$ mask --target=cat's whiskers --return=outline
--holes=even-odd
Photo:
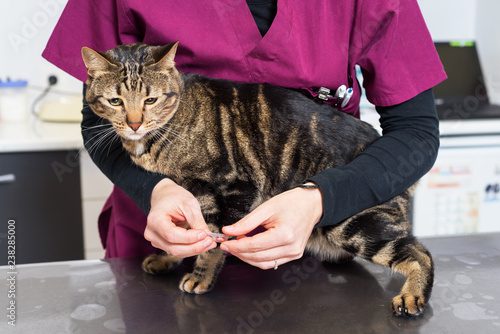
[[[169,123],[167,123],[163,128],[165,131],[182,140],[185,142],[188,142],[188,140],[187,136],[183,135],[182,133],[168,127]]]
[[[183,103],[185,105],[193,112],[194,112],[194,110],[192,106],[188,103],[184,101],[181,99],[179,99],[179,102]]]
[[[202,130],[198,129],[194,129],[190,127],[177,124],[167,123],[163,126],[174,127],[176,127],[189,130],[191,132],[202,132]]]
[[[105,119],[101,117],[100,122],[105,122],[102,124],[98,124],[90,126],[86,126],[82,125],[82,132],[98,129],[92,137],[88,139],[84,146],[79,150],[78,154],[80,154],[83,150],[87,150],[89,152],[94,151],[101,145],[103,140],[110,136],[113,129],[113,126]],[[86,149],[87,143],[93,141],[97,137],[105,137],[103,138],[99,138],[87,149]],[[116,138],[112,138],[114,139],[110,141],[110,145],[113,143]]]
[[[82,131],[89,131],[97,128],[106,127],[111,127],[112,125],[108,123],[109,124],[104,124],[94,125],[89,127],[85,126],[82,125]]]
[[[107,144],[108,144],[108,149],[110,149],[112,144],[115,140],[120,138],[113,126],[109,124],[109,127],[98,131],[85,143],[85,146],[88,146],[88,143],[93,142],[86,150],[90,153]]]
[[[172,144],[172,140],[167,136],[170,134],[174,137],[175,137],[185,142],[188,142],[190,138],[183,133],[178,131],[171,128],[173,126],[177,126],[184,129],[189,129],[188,127],[169,123],[167,123],[160,127],[155,127],[155,129],[149,132],[155,131],[155,134],[159,135],[161,137],[154,137],[160,139],[162,138],[167,139]],[[156,123],[161,123],[157,121],[156,121]]]
[[[108,142],[108,138],[109,139],[113,137],[118,136],[113,128],[109,128],[109,129],[104,130],[99,133],[94,135],[87,143],[93,141],[92,145],[88,148],[89,153],[96,150]]]
[[[156,141],[162,143],[160,144],[162,149],[163,150],[169,149],[168,148],[168,144],[175,145],[166,135],[165,137],[163,132],[162,134],[161,130],[162,128],[157,128],[151,132],[153,137],[157,140]]]
[[[107,135],[106,133],[113,129],[112,125],[108,123],[109,124],[101,124],[88,127],[86,126],[82,126],[82,131],[87,131],[94,130],[97,128],[103,128],[105,129],[100,129],[94,133],[92,137],[88,139],[84,146],[80,151],[82,151],[88,143],[92,141],[97,137],[99,137],[103,135]],[[95,141],[91,146],[91,148],[95,145]]]

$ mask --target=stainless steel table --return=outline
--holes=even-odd
[[[190,268],[192,262],[188,260],[173,273],[159,277],[147,275],[140,270],[140,259],[120,259],[101,261],[76,261],[17,266],[16,268],[0,267],[0,272],[4,283],[0,292],[2,308],[7,316],[0,320],[0,333],[234,333],[500,333],[500,234],[422,239],[434,255],[436,266],[435,284],[429,307],[420,319],[406,319],[393,316],[390,309],[390,300],[399,290],[404,280],[399,274],[392,274],[386,269],[364,261],[357,261],[344,265],[332,265],[319,262],[309,257],[281,266],[276,270],[263,271],[243,263],[230,256],[213,291],[204,295],[188,295],[179,291],[177,285],[184,272]]]

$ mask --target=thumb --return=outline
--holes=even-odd
[[[270,215],[264,207],[260,206],[239,221],[231,225],[226,226],[222,228],[223,233],[233,236],[240,236],[248,233],[252,231],[259,226],[265,224],[269,219]]]

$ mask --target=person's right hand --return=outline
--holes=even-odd
[[[151,198],[151,209],[147,219],[147,225],[144,233],[144,237],[151,242],[152,246],[163,250],[172,255],[183,258],[200,254],[216,247],[217,243],[206,233],[208,227],[202,215],[200,206],[197,200],[191,193],[168,178],[165,178],[157,184],[153,190]]]

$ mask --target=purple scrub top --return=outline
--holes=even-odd
[[[360,88],[356,81],[355,64],[361,67],[368,101],[380,107],[399,104],[434,86],[446,78],[444,71],[416,0],[317,0],[313,1],[279,0],[277,14],[268,32],[262,38],[245,0],[221,0],[201,1],[180,0],[158,1],[128,0],[69,0],[67,5],[43,53],[43,57],[58,67],[82,81],[86,81],[87,75],[81,56],[81,47],[86,46],[102,52],[121,44],[140,42],[157,45],[180,41],[175,64],[184,73],[197,73],[216,78],[221,78],[244,82],[264,82],[285,87],[315,90],[320,87],[327,87],[334,91],[341,85],[353,88],[354,93],[348,104],[342,110],[359,118]],[[127,250],[127,244],[135,245],[138,241],[126,234],[131,228],[141,239],[145,226],[145,214],[136,213],[138,221],[132,220],[115,208],[124,195],[116,188],[104,209],[114,214],[100,221],[101,236],[107,249],[107,256],[139,256],[151,250],[149,243],[142,239],[141,251],[135,246]],[[138,210],[134,203],[126,206]],[[123,251],[109,249],[124,247]],[[119,232],[118,223],[123,225]]]

